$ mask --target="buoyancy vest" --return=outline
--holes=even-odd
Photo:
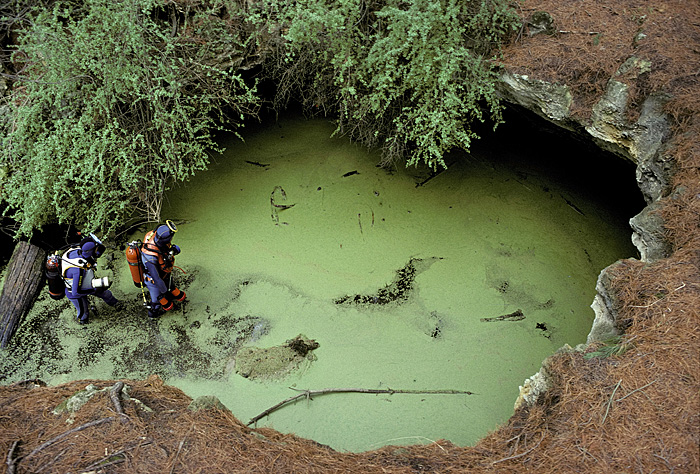
[[[163,250],[154,243],[155,231],[150,231],[145,235],[143,244],[141,248],[142,254],[152,257],[156,257],[157,259],[159,269],[165,273],[169,273],[173,270],[174,258],[169,252]],[[168,244],[168,249],[170,248],[170,244]]]
[[[70,257],[71,253],[80,249],[80,247],[72,247],[67,250],[61,258],[62,264],[61,274],[66,286],[68,290],[72,290],[73,280],[72,278],[67,278],[66,275],[67,271],[71,268],[77,268],[82,270],[79,280],[79,289],[85,291],[93,289],[92,282],[94,278],[94,269],[92,264],[85,259],[79,256]]]

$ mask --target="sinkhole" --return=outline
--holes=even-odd
[[[75,325],[72,305],[42,297],[15,337],[16,345],[0,359],[4,382],[37,376],[53,384],[81,378],[141,378],[156,373],[191,396],[216,395],[242,422],[293,433],[345,451],[366,451],[386,445],[426,443],[443,438],[460,445],[470,445],[511,417],[519,386],[540,368],[541,361],[562,346],[584,343],[592,324],[596,279],[603,268],[622,258],[637,257],[627,221],[645,206],[636,184],[633,165],[545,126],[540,120],[512,109],[497,132],[484,131],[469,153],[452,153],[446,158],[449,168],[437,174],[423,168],[377,168],[379,156],[341,138],[330,138],[334,126],[328,120],[291,116],[245,129],[245,143],[232,136],[220,138],[228,151],[214,158],[210,168],[170,191],[161,216],[179,224],[174,241],[182,248],[175,276],[189,300],[154,323],[146,320],[139,290],[133,287],[122,251],[114,248],[104,271],[114,278],[113,293],[128,303],[124,312],[116,313],[98,303],[91,324],[84,329]],[[305,390],[329,390],[328,394],[298,398],[260,418],[267,409]],[[49,355],[27,355],[39,347]],[[144,227],[128,238],[142,238]]]

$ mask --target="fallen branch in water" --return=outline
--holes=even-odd
[[[560,195],[571,208],[578,213],[583,216],[585,216],[584,212],[578,207],[573,203],[561,194]]]
[[[481,322],[507,321],[517,321],[525,319],[525,317],[522,311],[519,309],[514,312],[509,314],[503,315],[497,317],[483,318],[480,319]]]
[[[271,209],[271,213],[272,219],[275,225],[279,225],[279,221],[278,212],[284,210],[288,209],[294,206],[296,204],[291,204],[287,205],[283,204],[276,204],[277,195],[280,195],[285,202],[287,198],[285,190],[280,186],[275,186],[270,196]]]
[[[405,394],[460,394],[473,395],[474,393],[469,391],[449,390],[410,390],[388,389],[374,389],[352,388],[331,388],[319,390],[303,390],[290,387],[290,389],[301,392],[303,392],[299,394],[288,398],[269,408],[251,419],[247,424],[248,426],[286,405],[301,398],[306,398],[310,400],[313,396],[334,393],[358,393],[381,394],[394,394],[398,393]]]
[[[254,161],[245,160],[246,163],[260,167],[266,168],[270,166],[270,164],[266,164]]]

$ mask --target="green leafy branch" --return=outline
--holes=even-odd
[[[4,172],[1,197],[6,206],[4,211],[20,223],[19,233],[26,235],[50,222],[69,223],[109,233],[130,218],[159,220],[163,194],[172,183],[185,180],[207,167],[211,151],[221,151],[212,134],[223,127],[235,132],[246,115],[255,115],[259,102],[254,89],[235,73],[235,66],[241,62],[244,46],[232,26],[215,14],[218,6],[183,14],[183,28],[174,28],[172,18],[157,0],[87,0],[83,2],[56,2],[52,9],[36,9],[32,21],[22,33],[13,59],[24,66],[7,101],[14,119],[5,126],[0,159]]]
[[[267,17],[270,32],[276,27],[285,41],[267,63],[267,70],[278,86],[277,105],[285,105],[292,97],[299,97],[307,109],[333,112],[339,118],[336,133],[347,135],[369,147],[382,148],[384,165],[403,160],[412,165],[424,163],[434,168],[445,165],[443,155],[453,148],[468,149],[472,140],[478,138],[471,128],[472,122],[490,119],[496,124],[501,121],[501,106],[495,90],[496,76],[492,70],[490,59],[519,23],[514,11],[506,0],[393,0],[375,1],[353,0],[306,0],[288,4],[282,0],[264,2],[265,13],[260,18]]]

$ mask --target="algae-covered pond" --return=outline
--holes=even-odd
[[[560,347],[584,342],[594,316],[590,308],[599,271],[616,260],[636,255],[626,221],[633,213],[621,208],[608,186],[595,196],[586,184],[547,156],[547,147],[516,156],[510,143],[498,138],[478,144],[471,154],[448,156],[449,169],[433,177],[428,170],[399,166],[389,172],[375,166],[379,157],[343,139],[330,138],[333,126],[326,121],[291,118],[247,131],[244,144],[232,137],[209,169],[169,192],[162,216],[179,224],[174,241],[182,248],[176,275],[189,300],[156,322],[148,321],[141,306],[142,294],[132,285],[122,250],[116,248],[105,272],[117,280],[112,291],[128,305],[118,314],[98,301],[91,324],[82,329],[74,321],[74,311],[67,301],[54,302],[43,295],[0,360],[4,383],[37,376],[52,384],[80,378],[143,378],[155,372],[193,397],[214,394],[243,422],[296,393],[292,389],[356,388],[418,391],[453,390],[472,394],[400,394],[335,393],[295,402],[261,419],[256,425],[298,434],[340,450],[363,451],[389,444],[428,443],[443,437],[461,445],[470,445],[510,417],[520,384],[539,369],[542,360]],[[253,377],[256,369],[244,355],[259,359],[300,334],[319,345],[273,377]],[[143,228],[130,238],[142,238]]]

